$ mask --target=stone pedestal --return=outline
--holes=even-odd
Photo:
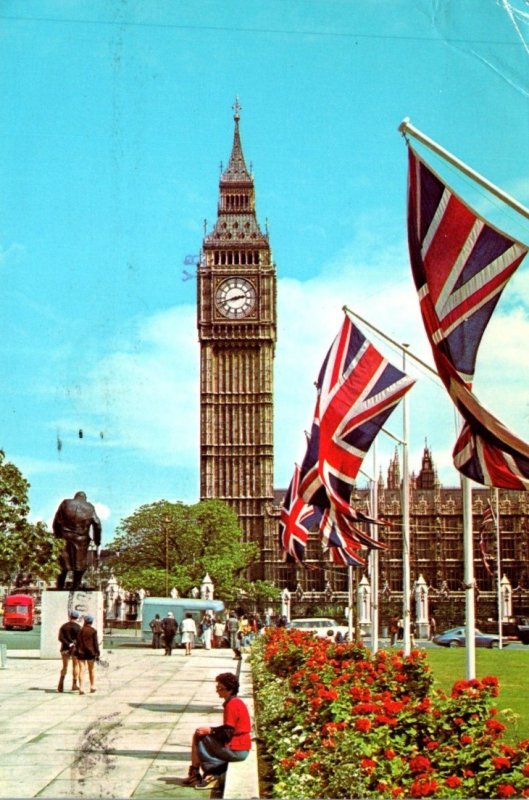
[[[60,659],[60,647],[58,639],[58,632],[62,624],[68,621],[70,610],[76,610],[80,613],[79,624],[83,624],[82,614],[91,614],[94,620],[93,626],[97,629],[100,647],[102,647],[103,639],[104,597],[102,591],[90,590],[78,590],[74,591],[60,590],[48,590],[43,592],[41,605],[42,611],[40,650],[40,659]]]

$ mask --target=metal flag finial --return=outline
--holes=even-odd
[[[240,104],[238,96],[236,96],[235,101],[232,107],[234,111],[234,118],[237,122],[240,118],[240,112],[242,108]]]

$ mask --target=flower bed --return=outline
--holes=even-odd
[[[264,757],[273,769],[272,797],[311,798],[529,797],[529,740],[512,747],[501,741],[505,727],[498,719],[492,703],[499,691],[497,677],[455,682],[450,696],[432,688],[433,680],[424,651],[414,650],[408,658],[397,650],[379,650],[375,655],[358,643],[338,645],[303,632],[279,628],[270,630],[253,643],[252,662],[259,736],[265,749]]]

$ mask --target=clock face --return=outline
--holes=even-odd
[[[241,319],[247,316],[255,309],[256,301],[256,291],[254,285],[249,281],[241,277],[232,277],[223,281],[217,288],[215,301],[218,309],[223,316],[233,319]]]

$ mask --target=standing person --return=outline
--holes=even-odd
[[[233,649],[235,659],[241,659],[240,642],[238,637],[239,627],[239,621],[234,611],[231,611],[226,624],[226,630],[229,640],[229,646]]]
[[[69,615],[69,620],[60,627],[58,635],[58,639],[60,643],[60,649],[62,665],[57,692],[63,692],[65,679],[68,671],[68,665],[71,659],[73,676],[72,691],[78,690],[79,664],[75,651],[77,637],[81,627],[77,621],[80,615],[77,611],[72,610]]]
[[[76,645],[77,658],[79,662],[79,694],[84,695],[83,686],[84,674],[86,665],[88,671],[90,690],[91,694],[95,692],[95,661],[99,659],[100,653],[96,628],[91,626],[94,620],[93,616],[89,614],[84,614],[84,623],[77,636]]]
[[[431,641],[434,635],[435,637],[437,625],[436,624],[436,620],[433,614],[430,615],[429,624],[429,632],[428,639]]]
[[[215,620],[213,627],[213,639],[215,648],[221,648],[223,643],[226,627],[225,623],[221,621],[221,619],[217,617]]]
[[[202,628],[202,640],[204,644],[204,648],[207,650],[211,650],[211,644],[213,632],[213,619],[207,611],[203,617],[201,622]]]
[[[391,618],[389,626],[390,637],[390,641],[391,645],[395,645],[397,641],[399,629],[398,621],[398,617],[396,616]]]
[[[237,696],[239,689],[239,681],[233,673],[222,673],[216,676],[216,690],[223,703],[223,724],[216,727],[200,727],[196,729],[192,739],[191,754],[191,763],[187,777],[182,782],[187,785],[193,785],[197,789],[213,789],[219,785],[221,775],[227,770],[227,763],[246,760],[251,748],[251,722],[248,709],[244,701]]]
[[[177,632],[177,625],[173,613],[169,611],[166,616],[162,621],[162,626],[165,649],[165,655],[171,656],[175,637]]]
[[[185,617],[181,624],[182,642],[185,646],[185,655],[191,655],[192,650],[197,634],[196,623],[190,612],[187,612]]]
[[[150,621],[149,626],[151,629],[153,635],[152,642],[152,648],[157,649],[161,648],[161,638],[163,631],[163,624],[159,614],[157,613],[154,618]]]

